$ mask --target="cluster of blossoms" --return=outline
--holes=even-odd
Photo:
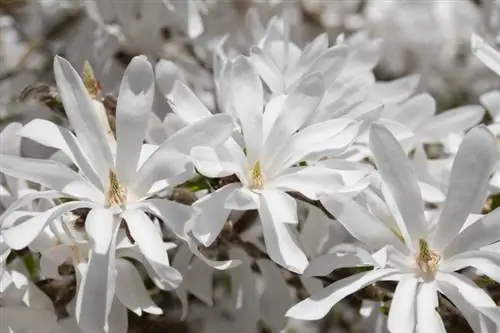
[[[165,309],[154,301],[150,290],[174,291],[182,304],[182,317],[188,316],[189,292],[213,307],[215,294],[223,291],[235,300],[229,307],[238,318],[231,331],[255,333],[263,326],[273,332],[283,332],[292,325],[288,318],[308,321],[322,319],[343,300],[367,290],[359,315],[363,325],[373,332],[449,332],[448,312],[459,313],[474,333],[494,333],[500,330],[500,308],[483,284],[500,284],[500,210],[498,200],[500,189],[499,147],[500,92],[494,91],[481,96],[481,105],[465,105],[437,114],[436,101],[428,93],[417,93],[420,77],[414,74],[387,82],[376,82],[373,70],[381,56],[383,41],[360,33],[330,43],[327,34],[320,34],[304,46],[294,44],[287,16],[274,16],[265,27],[255,11],[249,11],[246,24],[252,27],[252,46],[243,50],[224,39],[215,46],[212,63],[214,100],[209,104],[191,89],[174,62],[162,59],[153,66],[152,52],[133,57],[123,74],[115,104],[106,96],[88,64],[80,75],[67,60],[57,55],[52,62],[57,89],[55,100],[67,117],[67,127],[38,117],[25,124],[11,122],[0,134],[0,201],[5,210],[0,216],[0,326],[1,332],[41,332],[126,333],[128,328],[128,313],[162,315]],[[160,1],[147,1],[151,16],[157,5],[172,10],[182,5],[188,14],[185,28],[191,38],[203,31],[199,11],[205,2],[192,0],[167,5]],[[61,314],[55,310],[52,302],[29,278],[75,286]],[[472,35],[472,50],[485,65],[500,75],[500,54],[479,37]],[[30,140],[55,152],[48,158],[34,158],[21,155],[21,144]],[[87,9],[108,34],[118,34],[98,14],[99,1],[88,1]],[[20,259],[37,262],[38,272],[27,271]],[[138,38],[132,24],[120,39]],[[226,276],[225,288],[216,287],[215,276]],[[158,105],[165,105],[169,112],[162,120]],[[128,17],[124,7],[118,22]]]

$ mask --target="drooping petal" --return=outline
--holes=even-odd
[[[81,79],[78,74],[68,61],[58,56],[54,57],[54,73],[56,81],[65,110],[71,125],[73,128],[85,154],[98,174],[103,174],[113,165],[111,152],[107,143],[105,132],[98,120],[93,103]]]
[[[208,246],[215,240],[221,231],[231,210],[225,208],[225,204],[227,199],[231,193],[239,188],[240,184],[229,184],[202,198],[195,202],[193,206],[200,210],[202,213],[194,217],[192,228],[192,233],[203,245]]]
[[[116,138],[117,142],[116,163],[115,167],[119,181],[125,185],[128,185],[137,169],[138,162],[141,149],[152,110],[155,87],[154,80],[154,76],[152,66],[145,56],[136,56],[130,62],[125,71],[120,87],[116,109]]]
[[[485,127],[479,127],[471,130],[465,137],[457,153],[451,172],[450,180],[448,188],[447,200],[444,204],[437,228],[434,243],[438,250],[444,249],[453,239],[458,233],[464,224],[467,218],[474,210],[478,198],[483,196],[488,182],[488,178],[497,160],[496,141],[493,135]]]
[[[446,333],[443,321],[436,310],[438,306],[437,289],[437,284],[433,281],[425,282],[420,284],[416,299],[416,313],[417,317],[416,324],[416,333],[425,333],[429,332]]]
[[[162,238],[159,231],[150,219],[145,213],[138,210],[128,210],[123,213],[123,217],[125,220],[130,231],[131,236],[138,245],[141,251],[164,283],[172,288],[174,288],[178,286],[182,279],[182,278],[177,270],[170,266],[169,261]]]
[[[417,296],[417,292],[419,283],[417,279],[414,275],[409,274],[404,276],[398,284],[394,293],[388,318],[388,327],[391,332],[413,332],[416,324]]]
[[[86,219],[85,227],[93,242],[92,248],[89,254],[89,258],[88,265],[80,283],[76,300],[76,317],[79,325],[82,330],[87,332],[104,332],[108,319],[114,297],[116,281],[115,256],[116,237],[118,230],[120,220],[114,218],[110,210],[102,208],[94,208],[89,213]]]
[[[280,265],[292,271],[302,273],[306,267],[308,263],[307,259],[299,243],[297,232],[293,230],[291,225],[289,220],[283,220],[283,213],[288,209],[290,210],[285,214],[287,219],[291,212],[287,197],[282,192],[265,190],[261,195],[259,213],[261,220],[266,248],[271,259]],[[295,215],[295,222],[297,218]]]
[[[236,189],[229,194],[224,205],[224,209],[234,210],[238,210],[243,211],[257,209],[258,207],[259,198],[257,194],[249,189],[245,187],[240,188]]]
[[[346,297],[367,286],[377,281],[387,277],[397,272],[397,270],[385,269],[379,269],[371,271],[359,273],[344,279],[337,281],[290,308],[286,314],[287,317],[289,317],[301,320],[317,320],[323,318],[330,310],[333,306]]]
[[[192,261],[189,271],[185,277],[187,287],[190,292],[209,306],[213,306],[213,281],[214,269],[209,266],[201,260],[197,258]]]
[[[361,248],[356,248],[356,252],[348,253],[342,253],[334,252],[328,253],[313,259],[309,264],[307,268],[304,272],[304,276],[308,277],[319,276],[325,276],[337,269],[349,267],[370,266],[376,266],[376,262],[371,256],[369,252]]]
[[[143,281],[137,270],[132,263],[127,260],[119,259],[116,262],[117,277],[116,275],[116,295],[117,297],[123,305],[135,313],[139,316],[142,314],[142,311],[153,314],[159,315],[164,312],[153,302],[146,289]]]
[[[411,164],[406,155],[394,136],[384,127],[377,124],[373,124],[370,133],[370,146],[375,157],[377,166],[382,176],[384,182],[390,190],[403,220],[397,222],[403,222],[400,228],[407,242],[416,246],[419,237],[427,235],[427,227],[424,215],[424,206],[418,185],[415,172]],[[407,233],[402,231],[407,229]]]
[[[184,231],[185,225],[194,212],[193,207],[165,199],[148,199],[128,206],[129,209],[139,209],[154,215],[161,219],[161,221],[167,225],[172,231],[180,237],[184,236]]]
[[[365,208],[347,196],[342,194],[332,194],[319,199],[325,208],[333,214],[336,218],[351,234],[363,243],[374,249],[379,249],[389,244],[393,245],[397,248],[402,248],[403,245],[396,235],[385,224],[381,222]]]

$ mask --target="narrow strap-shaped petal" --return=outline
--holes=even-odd
[[[475,208],[479,198],[483,198],[488,182],[488,178],[493,169],[498,157],[496,141],[493,135],[484,127],[479,127],[471,130],[465,137],[458,151],[452,167],[448,190],[447,199],[444,204],[437,228],[435,238],[433,242],[439,251],[444,249],[453,239],[457,235],[469,216]]]
[[[234,109],[235,114],[240,121],[241,126],[246,147],[247,154],[249,161],[255,161],[259,156],[263,140],[263,93],[262,84],[256,70],[250,61],[246,57],[238,56],[233,64],[232,77],[232,85],[233,83],[232,97],[229,107]]]
[[[103,189],[104,184],[102,184],[99,176],[93,168],[90,162],[83,152],[77,139],[70,131],[49,121],[42,119],[35,119],[24,125],[19,133],[22,137],[30,139],[39,143],[45,146],[58,149],[62,151],[98,189]]]
[[[419,287],[416,300],[417,304],[417,308],[416,312],[417,316],[416,327],[416,333],[426,333],[430,332],[441,333],[447,333],[442,319],[436,309],[438,307],[437,286],[436,282],[431,281],[429,282],[421,283]]]
[[[317,320],[323,318],[331,309],[335,305],[344,298],[369,285],[377,281],[387,277],[397,272],[397,270],[385,269],[378,269],[372,271],[355,274],[349,277],[335,282],[329,286],[322,289],[308,298],[290,308],[286,314],[287,317],[289,317],[301,320]]]
[[[398,238],[385,224],[381,222],[365,208],[346,195],[340,194],[331,194],[321,198],[321,202],[327,210],[331,212],[342,225],[356,238],[368,246],[374,249],[379,249],[389,244],[401,249],[404,246]]]
[[[278,264],[290,270],[300,273],[304,271],[308,263],[307,259],[299,243],[297,231],[293,230],[294,226],[290,225],[291,221],[283,220],[283,215],[284,207],[290,208],[286,200],[288,199],[279,191],[273,191],[265,190],[261,195],[259,213],[261,220],[266,248],[271,259]]]
[[[37,215],[10,228],[3,230],[3,236],[7,244],[14,249],[22,249],[30,244],[50,222],[68,212],[81,208],[91,208],[95,205],[89,202],[75,201],[71,201],[59,205],[41,214]]]
[[[115,292],[116,280],[115,256],[116,250],[116,237],[120,223],[120,220],[114,217],[110,210],[98,207],[91,210],[86,219],[85,227],[93,243],[89,256],[88,265],[82,277],[79,287],[76,300],[76,316],[79,326],[83,331],[90,332],[105,332]]]
[[[122,304],[139,316],[142,316],[142,311],[153,314],[160,315],[163,313],[162,309],[157,306],[152,300],[145,287],[143,280],[137,270],[132,263],[127,260],[119,258],[116,262],[117,275],[116,280],[116,295]]]
[[[427,227],[424,215],[424,205],[418,185],[415,172],[411,164],[399,143],[389,130],[378,124],[373,124],[370,133],[370,146],[375,157],[377,166],[382,176],[384,182],[390,190],[399,211],[402,217],[403,221],[399,221],[401,225],[399,226],[405,238],[409,245],[418,246],[418,237],[425,237],[427,234]]]
[[[263,50],[256,46],[253,46],[250,51],[250,58],[262,79],[267,85],[272,92],[276,95],[281,94],[285,92],[284,81],[281,72],[279,68],[274,62]]]
[[[10,122],[0,133],[0,153],[19,156],[21,153],[21,139],[19,136],[19,131],[23,128],[22,124],[15,122]]]
[[[473,34],[471,38],[471,43],[472,53],[480,59],[486,66],[499,75],[500,75],[500,52],[496,50],[485,42],[482,38],[475,34]]]
[[[475,268],[492,279],[500,283],[500,255],[497,253],[485,251],[481,251],[471,251],[459,254],[443,261],[440,265],[440,270],[451,272],[457,271],[464,268],[471,267]]]
[[[99,123],[91,98],[87,92],[82,80],[78,74],[68,61],[58,56],[54,57],[54,72],[56,81],[67,116],[85,153],[98,174],[104,174],[113,164],[112,155],[108,145],[103,127]]]
[[[398,284],[394,293],[388,318],[388,327],[391,332],[414,332],[416,324],[417,292],[419,283],[416,277],[412,273],[404,276]],[[432,304],[428,305],[432,307]]]
[[[116,164],[115,166],[118,178],[123,184],[128,185],[137,169],[138,160],[152,110],[155,89],[153,69],[151,65],[145,56],[136,56],[132,60],[125,71],[120,87],[116,109],[116,135],[117,143]]]
[[[346,268],[364,266],[376,266],[376,262],[371,256],[369,252],[359,247],[356,252],[350,253],[337,253],[339,252],[328,253],[313,259],[309,264],[307,268],[304,272],[304,276],[308,277],[319,276],[326,276],[333,271],[340,268]]]
[[[144,212],[137,210],[128,210],[122,214],[129,229],[132,237],[138,245],[140,249],[159,277],[165,285],[175,288],[181,282],[182,278],[178,271],[174,268],[170,266],[168,256],[159,230]]]
[[[181,117],[184,121],[190,124],[194,123],[199,120],[213,115],[199,99],[190,88],[189,88],[181,81],[175,81],[173,88],[169,95],[170,100],[170,104],[175,113]]]

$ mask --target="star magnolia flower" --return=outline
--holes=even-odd
[[[235,60],[233,68],[233,85],[238,88],[233,90],[230,103],[242,130],[241,146],[231,139],[217,149],[202,147],[193,149],[192,154],[198,171],[209,177],[224,177],[235,175],[240,182],[228,184],[200,199],[195,205],[205,213],[197,217],[193,225],[193,234],[204,246],[209,246],[220,233],[231,210],[241,210],[258,209],[262,223],[265,242],[270,257],[277,263],[293,271],[301,272],[307,264],[307,260],[298,243],[290,226],[297,223],[296,202],[286,191],[296,191],[312,199],[317,198],[318,193],[345,189],[341,172],[321,166],[305,167],[295,165],[310,153],[325,151],[330,151],[334,154],[344,151],[357,135],[359,129],[356,122],[348,119],[338,119],[310,126],[302,130],[297,131],[313,114],[323,95],[324,89],[322,78],[316,73],[303,79],[288,95],[275,98],[263,106],[263,92],[260,80],[252,64],[245,57],[240,57]]]
[[[154,77],[152,67],[143,55],[133,59],[126,70],[121,84],[116,113],[116,143],[107,122],[103,105],[92,100],[78,74],[65,59],[55,57],[54,68],[56,80],[64,107],[76,135],[67,130],[47,121],[36,119],[23,128],[22,135],[45,145],[62,150],[79,169],[80,174],[66,166],[54,161],[4,155],[0,156],[0,170],[11,176],[35,182],[52,190],[32,195],[27,195],[9,207],[4,218],[26,202],[42,197],[49,198],[67,197],[71,200],[49,210],[44,214],[24,221],[4,231],[4,237],[7,244],[15,249],[20,249],[31,243],[50,221],[70,211],[85,208],[91,209],[85,221],[85,229],[92,241],[93,246],[90,254],[87,272],[82,282],[84,290],[77,302],[77,318],[80,326],[84,331],[101,332],[104,328],[114,294],[115,243],[117,234],[124,220],[131,236],[155,271],[165,283],[175,287],[181,279],[176,270],[170,268],[161,234],[146,214],[150,213],[160,218],[178,235],[185,235],[183,223],[190,218],[192,211],[190,207],[166,200],[150,198],[156,192],[190,178],[195,173],[187,155],[191,148],[198,145],[217,145],[225,141],[232,131],[232,122],[230,116],[220,115],[204,120],[184,129],[157,147],[142,145],[154,97]],[[82,304],[91,305],[84,309],[80,308]]]
[[[498,224],[500,208],[463,228],[472,208],[487,186],[488,178],[497,158],[495,139],[485,127],[474,128],[466,135],[454,163],[446,202],[437,221],[426,221],[424,214],[424,207],[414,172],[404,152],[393,135],[383,126],[376,124],[371,129],[370,141],[384,184],[383,190],[385,198],[399,227],[399,231],[395,232],[386,224],[369,213],[367,209],[341,194],[333,194],[322,198],[321,202],[353,235],[372,250],[386,249],[386,260],[375,260],[351,253],[343,256],[334,253],[318,258],[305,272],[313,275],[320,270],[323,274],[337,268],[364,265],[375,266],[374,270],[360,273],[336,282],[294,306],[288,311],[287,316],[308,320],[319,319],[326,315],[332,306],[348,295],[377,281],[384,280],[398,281],[388,317],[388,328],[392,332],[446,332],[443,323],[435,309],[438,305],[437,291],[444,294],[463,314],[475,333],[482,332],[480,322],[500,324],[500,315],[495,303],[486,292],[467,278],[455,272],[467,267],[472,267],[500,282],[500,255],[479,249],[500,239]]]

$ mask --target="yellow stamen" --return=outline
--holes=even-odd
[[[260,161],[256,161],[254,165],[251,170],[251,187],[257,189],[259,189],[263,187],[264,183],[264,177],[263,175],[261,166]]]
[[[106,201],[109,208],[115,205],[120,205],[118,206],[124,205],[127,201],[127,193],[126,188],[122,187],[117,178],[116,174],[110,170],[109,173],[109,186],[106,195]]]
[[[429,246],[426,240],[420,237],[419,242],[419,253],[416,259],[416,263],[421,271],[427,274],[435,275],[438,269],[438,265],[441,258],[440,254],[436,251],[432,250]]]

